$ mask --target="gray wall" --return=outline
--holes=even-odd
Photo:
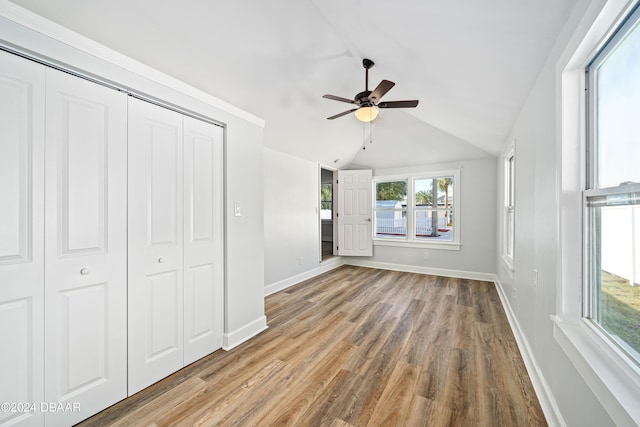
[[[399,175],[403,174],[460,169],[460,183],[456,191],[460,191],[460,241],[462,246],[459,251],[453,250],[382,246],[374,244],[373,257],[350,257],[344,262],[382,263],[409,268],[448,270],[452,273],[494,273],[496,261],[495,257],[496,249],[496,159],[491,157],[482,159],[399,168],[373,170],[374,177]],[[429,260],[424,260],[424,251],[429,251]]]
[[[270,149],[264,148],[264,175],[263,180],[265,229],[264,233],[265,255],[265,285],[270,285],[298,275],[318,267],[320,263],[320,233],[319,210],[320,185],[318,164]]]
[[[264,149],[265,246],[265,282],[266,286],[297,276],[304,277],[305,273],[312,275],[320,266],[319,255],[319,226],[317,210],[319,206],[319,165],[315,163],[269,149]],[[414,248],[374,246],[374,257],[343,257],[342,262],[384,263],[390,267],[397,266],[446,270],[453,272],[493,274],[496,263],[496,158],[482,159],[393,169],[375,170],[374,176],[447,170],[461,168],[461,236],[462,248],[458,251],[429,249],[430,261],[423,260],[424,248]]]

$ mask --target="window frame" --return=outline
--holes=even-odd
[[[628,362],[640,367],[640,349],[632,349],[626,344],[615,339],[612,332],[607,330],[600,322],[601,310],[597,296],[601,293],[602,281],[599,272],[602,262],[600,250],[602,238],[601,219],[602,212],[600,208],[623,206],[640,206],[637,202],[640,197],[640,183],[619,183],[613,186],[603,187],[599,181],[600,155],[601,145],[598,139],[598,125],[599,121],[598,102],[599,91],[597,77],[599,69],[631,31],[640,31],[640,8],[636,8],[613,33],[585,68],[586,105],[585,112],[587,123],[587,131],[585,149],[585,188],[582,193],[583,213],[583,291],[582,317],[601,333],[607,339],[608,344],[615,347],[625,355]]]
[[[409,228],[408,207],[406,204],[398,208],[390,208],[386,207],[378,208],[376,205],[378,201],[377,196],[378,184],[397,182],[405,182],[407,190],[407,201],[409,196],[409,190],[410,186],[407,179],[400,178],[398,179],[391,179],[373,180],[372,186],[373,190],[373,208],[372,210],[374,223],[372,229],[373,239],[388,240],[405,240],[409,235]],[[384,238],[376,237],[377,231],[377,221],[378,223],[377,214],[379,212],[400,212],[401,216],[406,219],[406,232],[404,236],[400,235],[393,235]]]
[[[502,259],[510,272],[514,272],[515,266],[515,222],[516,194],[515,171],[516,167],[515,146],[515,141],[508,146],[503,158],[504,172],[504,182],[503,225]],[[513,218],[509,222],[509,217]]]
[[[460,200],[461,188],[460,169],[452,169],[448,170],[439,170],[411,173],[399,175],[382,175],[373,177],[373,210],[375,216],[376,190],[378,183],[407,180],[407,201],[406,205],[407,233],[406,237],[382,238],[376,236],[376,230],[375,223],[372,228],[373,244],[381,246],[389,246],[412,247],[448,250],[460,250],[462,245],[460,238],[460,231],[461,227],[460,222]],[[451,201],[454,221],[453,232],[453,238],[451,241],[431,240],[424,238],[416,238],[415,221],[415,181],[421,179],[436,179],[450,176],[453,180],[453,187],[454,189]]]

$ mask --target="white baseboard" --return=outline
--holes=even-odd
[[[223,337],[223,349],[227,351],[239,345],[262,332],[268,328],[266,315],[261,317],[239,328],[232,332],[225,333]]]
[[[459,278],[494,282],[495,275],[491,273],[470,272],[466,271],[445,269],[424,267],[409,265],[378,262],[370,261],[362,259],[345,259],[342,264],[389,270],[407,272]]]
[[[507,318],[521,354],[526,368],[548,424],[551,427],[562,427],[566,426],[551,390],[542,373],[530,347],[528,341],[522,331],[504,290],[498,277],[494,275],[493,281],[505,311]]]
[[[315,268],[272,284],[265,286],[265,296],[267,296],[282,290],[306,280],[332,270],[344,264],[344,263],[341,257],[334,257],[320,264],[320,266]]]

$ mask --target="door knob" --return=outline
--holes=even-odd
[[[80,272],[81,275],[87,275],[91,272],[90,271],[87,267],[85,267],[81,269]]]
[[[159,262],[157,263],[163,263],[165,262],[165,258],[161,257],[159,257],[157,261]]]

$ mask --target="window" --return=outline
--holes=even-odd
[[[515,154],[514,145],[510,145],[504,159],[504,210],[503,217],[504,223],[503,259],[510,270],[514,270],[515,233]]]
[[[557,153],[558,178],[557,194],[559,202],[556,213],[559,218],[557,272],[559,283],[556,315],[552,316],[554,338],[591,391],[599,400],[616,425],[626,425],[640,419],[640,407],[637,402],[640,391],[640,367],[614,336],[599,324],[596,300],[601,306],[609,304],[597,294],[600,287],[589,272],[597,272],[599,263],[596,236],[607,237],[613,232],[631,234],[628,230],[620,228],[601,231],[595,229],[597,214],[596,197],[606,197],[607,188],[613,187],[612,194],[621,189],[620,181],[606,184],[606,179],[598,182],[591,177],[597,177],[598,163],[611,152],[606,139],[596,142],[593,134],[599,121],[595,102],[600,96],[604,102],[611,96],[603,87],[598,88],[590,87],[587,94],[585,90],[585,76],[593,85],[599,62],[607,62],[606,57],[630,30],[638,19],[638,12],[630,12],[638,4],[637,0],[627,0],[620,2],[607,2],[603,9],[595,8],[587,11],[557,65],[560,70],[561,88],[557,93],[561,106],[561,126],[558,130],[561,138]],[[610,40],[595,60],[591,52],[598,52],[603,41]],[[627,83],[630,76],[623,72],[619,77]],[[628,96],[632,97],[633,86],[629,86]],[[636,158],[632,147],[627,154]],[[621,28],[612,38],[611,30]],[[599,156],[591,147],[601,149]],[[584,74],[590,63],[588,77]],[[627,114],[621,112],[620,119]],[[604,67],[604,74],[610,72]]]
[[[454,218],[453,211],[453,189],[454,185],[452,176],[442,176],[444,177],[424,178],[418,178],[414,179],[414,188],[415,194],[414,201],[414,235],[416,240],[424,240],[429,239],[447,241],[453,241],[453,222]]]
[[[459,171],[451,171],[398,177],[379,177],[374,180],[375,187],[374,222],[374,238],[377,244],[427,245],[432,243],[438,245],[455,245],[454,249],[459,249],[458,214],[458,205],[457,200]]]
[[[584,316],[605,334],[611,342],[640,365],[640,166],[640,145],[638,141],[637,121],[640,110],[640,11],[637,10],[597,55],[586,70],[588,86],[588,127],[586,188],[583,194],[585,217],[585,235]]]
[[[408,181],[406,180],[400,180],[376,182],[375,186],[374,227],[374,236],[377,238],[407,238],[407,197]]]
[[[333,202],[333,186],[330,182],[326,184],[321,184],[321,219],[328,220],[332,220]]]

